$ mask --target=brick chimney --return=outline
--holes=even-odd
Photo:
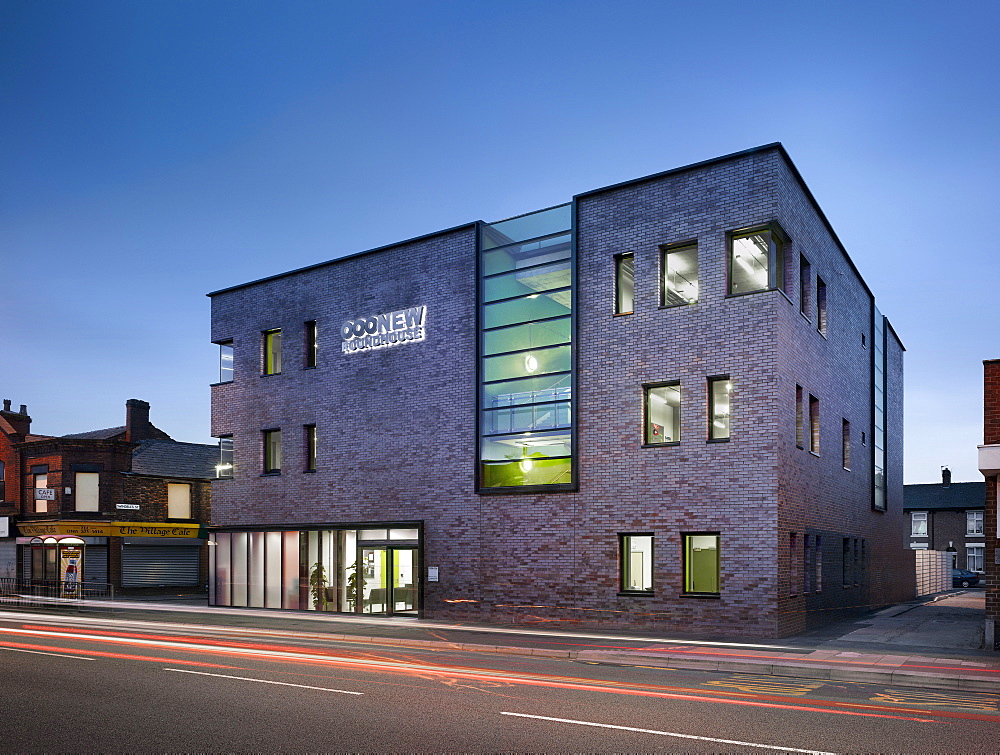
[[[151,426],[149,420],[149,413],[150,407],[149,403],[138,399],[129,399],[126,403],[126,423],[125,440],[131,442],[137,442],[151,437]]]
[[[950,486],[951,482],[951,474],[950,469],[945,465],[942,469],[942,486],[946,488]]]
[[[21,405],[18,412],[12,411],[11,406],[12,403],[10,399],[3,399],[3,409],[0,413],[0,417],[11,427],[16,435],[21,436],[21,439],[29,433],[30,429],[31,419],[28,415],[26,405]]]

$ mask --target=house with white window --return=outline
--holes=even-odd
[[[984,574],[984,550],[985,546],[984,525],[984,482],[951,482],[951,471],[945,467],[942,471],[941,483],[904,485],[904,510],[909,518],[909,530],[905,540],[907,547],[916,550],[934,550],[952,553],[952,567]]]

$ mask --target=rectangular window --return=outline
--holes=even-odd
[[[817,286],[816,290],[817,308],[817,331],[824,335],[827,335],[827,288],[825,283],[817,275]]]
[[[75,475],[75,511],[95,512],[99,511],[99,473],[93,472],[77,472]]]
[[[653,536],[649,534],[619,534],[621,559],[621,592],[640,592],[651,593],[653,589]]]
[[[845,588],[853,585],[854,581],[852,572],[853,560],[851,552],[851,538],[843,538],[842,543],[842,583]]]
[[[928,533],[928,528],[927,526],[928,516],[927,512],[911,512],[911,536],[927,537]]]
[[[615,308],[616,314],[629,314],[633,312],[634,302],[634,256],[631,252],[615,256],[616,299]]]
[[[317,430],[316,425],[304,425],[305,434],[306,456],[306,472],[315,472],[317,468]]]
[[[815,568],[815,590],[817,593],[822,592],[823,580],[823,561],[822,536],[817,535],[815,538],[815,550],[814,554]]]
[[[850,422],[843,418],[842,425],[842,465],[845,470],[849,470],[851,466],[850,443]]]
[[[805,534],[803,540],[803,558],[802,562],[803,584],[803,591],[806,595],[811,592],[812,584],[813,556],[813,535]]]
[[[192,519],[191,491],[191,485],[186,483],[167,483],[167,517],[173,519]]]
[[[234,467],[233,460],[233,436],[229,435],[219,436],[219,458],[216,467],[217,478],[229,478],[233,477]]]
[[[308,321],[304,323],[304,335],[305,345],[304,364],[305,368],[315,368],[318,363],[318,334],[316,321]]]
[[[645,443],[649,445],[675,443],[680,441],[681,386],[677,383],[645,386]]]
[[[263,432],[264,460],[263,470],[264,474],[280,473],[281,469],[281,431],[277,429],[273,430],[268,430]]]
[[[800,558],[798,551],[798,534],[793,532],[789,534],[789,596],[792,597],[798,595]]]
[[[967,546],[967,570],[982,573],[984,570],[984,547],[980,546]]]
[[[232,382],[234,374],[234,352],[233,343],[230,339],[230,341],[219,342],[219,367],[220,371],[219,382],[224,383]]]
[[[969,511],[967,514],[967,535],[984,535],[984,527],[983,523],[984,513],[983,511]]]
[[[282,372],[281,341],[281,329],[275,329],[263,332],[263,374],[268,375],[278,374]]]
[[[675,306],[689,304],[696,302],[699,294],[697,245],[687,245],[679,247],[664,249],[662,255],[662,272],[663,276],[661,298],[661,305],[666,306]]]
[[[682,534],[684,554],[684,592],[691,594],[720,594],[720,568],[719,545],[720,536],[717,532],[707,534]]]
[[[770,229],[733,234],[730,239],[729,270],[729,291],[731,295],[784,287],[784,247],[781,239]]]
[[[796,446],[802,450],[804,447],[804,420],[803,397],[803,387],[796,385]]]
[[[804,256],[800,255],[799,298],[800,312],[809,319],[811,310],[811,266]]]
[[[730,436],[731,402],[732,384],[728,376],[721,376],[708,379],[709,411],[709,427],[708,436],[709,440],[728,440]]]
[[[810,394],[809,399],[809,426],[810,444],[809,448],[810,452],[818,455],[820,451],[820,423],[819,400]]]
[[[48,498],[41,498],[38,496],[44,495],[38,491],[48,490],[47,472],[40,472],[33,475],[33,486],[35,490],[35,507],[34,509],[35,513],[48,513]]]

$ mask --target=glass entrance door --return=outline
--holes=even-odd
[[[362,597],[361,612],[368,614],[417,614],[417,569],[416,548],[370,547],[362,547],[360,551]]]

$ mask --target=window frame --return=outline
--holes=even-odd
[[[700,532],[681,532],[682,586],[682,596],[689,597],[720,598],[722,586],[721,576],[721,531],[702,531]],[[689,544],[694,537],[707,537],[715,537],[715,582],[717,587],[717,591],[703,591],[688,589],[693,583],[692,565],[689,558]]]
[[[0,503],[5,502],[6,481],[5,478],[5,463],[0,459]]]
[[[822,336],[827,337],[828,333],[828,292],[827,285],[820,276],[816,275],[816,329]]]
[[[655,594],[655,554],[656,550],[654,532],[627,532],[618,534],[619,552],[619,595],[640,596]],[[649,538],[649,556],[650,560],[649,577],[649,587],[635,588],[629,586],[633,572],[629,557],[632,552],[631,547],[632,538]],[[640,577],[641,582],[646,581]]]
[[[32,479],[31,490],[46,489],[49,487],[48,480],[49,470],[48,465],[36,465],[31,468],[30,474]],[[32,497],[34,504],[32,513],[49,513],[49,499],[40,499]],[[39,485],[39,478],[44,478],[44,484]],[[32,496],[36,495],[32,492]]]
[[[190,483],[168,482],[166,486],[167,490],[167,520],[190,520],[194,518],[193,513],[193,485]],[[186,510],[186,516],[178,516],[175,510],[179,502],[171,500],[178,497],[171,492],[181,492],[182,487],[186,495],[186,499],[179,504],[182,508],[182,512]]]
[[[305,446],[305,467],[303,471],[309,473],[315,473],[317,470],[317,457],[318,447],[317,424],[307,424],[303,426]]]
[[[811,265],[805,255],[800,254],[799,259],[800,263],[799,268],[799,306],[800,314],[811,322],[812,288],[812,270]]]
[[[262,431],[263,444],[262,475],[281,475],[282,453],[282,447],[281,432],[280,428],[271,428]],[[276,447],[277,453],[274,452]]]
[[[697,239],[660,246],[660,283],[659,288],[661,308],[669,308],[689,306],[697,303],[700,299],[700,276]],[[691,300],[677,303],[669,303],[667,299],[668,262],[668,257],[672,254],[689,251],[694,250],[694,280],[688,282],[695,288],[695,298]]]
[[[79,512],[84,512],[95,513],[100,511],[100,492],[101,486],[100,473],[95,471],[74,471],[74,486],[73,493],[74,511]],[[80,496],[81,480],[81,475],[93,475],[84,479],[96,481],[95,494],[93,501],[93,507],[82,508]]]
[[[626,315],[634,313],[635,303],[635,256],[634,252],[625,252],[614,255],[614,281],[615,285],[614,310],[614,315]],[[630,263],[631,268],[630,272],[631,276],[630,291],[632,305],[630,309],[623,309],[622,299],[623,277],[623,267],[626,260]]]
[[[220,341],[215,342],[219,349],[219,377],[218,384],[227,384],[233,382],[235,374],[235,356],[234,343],[233,339],[225,339]],[[225,349],[229,349],[229,358],[228,379],[226,375],[226,368],[224,367],[225,359]]]
[[[796,391],[795,444],[798,449],[805,450],[805,428],[804,405],[804,388],[800,385],[796,384]]]
[[[642,447],[652,447],[675,446],[681,444],[682,432],[683,394],[680,380],[674,380],[654,383],[647,383],[642,385],[643,395],[643,442]],[[659,442],[650,440],[650,427],[651,423],[649,417],[649,396],[651,390],[668,387],[676,387],[678,391],[677,418],[676,420],[677,438],[672,440]]]
[[[819,456],[821,447],[820,440],[820,400],[811,394],[809,394],[809,452],[814,455]]]
[[[266,376],[282,374],[282,359],[281,328],[275,328],[262,331],[262,351],[261,374]],[[274,347],[276,341],[277,348],[275,350]]]
[[[318,328],[316,320],[304,321],[304,350],[303,369],[315,369],[318,365]]]
[[[842,466],[845,471],[851,471],[851,466],[850,430],[850,423],[846,418],[842,418]]]
[[[787,286],[788,274],[787,270],[789,238],[775,221],[760,225],[726,232],[727,251],[726,284],[727,297],[734,297],[778,289],[784,293]],[[757,288],[744,291],[734,291],[734,280],[733,269],[736,258],[734,244],[737,240],[758,235],[766,235],[768,240],[767,269],[768,278],[767,285]]]
[[[707,441],[712,443],[729,442],[732,434],[732,412],[733,390],[732,381],[730,375],[717,375],[707,377],[707,410],[708,433]],[[726,435],[716,437],[715,433],[717,429],[715,425],[715,396],[714,385],[719,382],[724,382],[728,384],[729,411],[727,415]]]
[[[984,510],[966,511],[966,535],[975,536],[985,536],[984,519]],[[978,528],[974,525],[978,521]]]
[[[218,462],[216,466],[216,479],[232,479],[234,476],[234,447],[232,434],[225,434],[217,436],[218,442]],[[228,450],[224,448],[224,442],[228,440],[229,444]],[[228,470],[228,474],[224,473]]]
[[[910,514],[911,520],[910,537],[929,537],[929,516],[927,511],[911,511]],[[923,532],[916,532],[916,522],[923,522]]]

